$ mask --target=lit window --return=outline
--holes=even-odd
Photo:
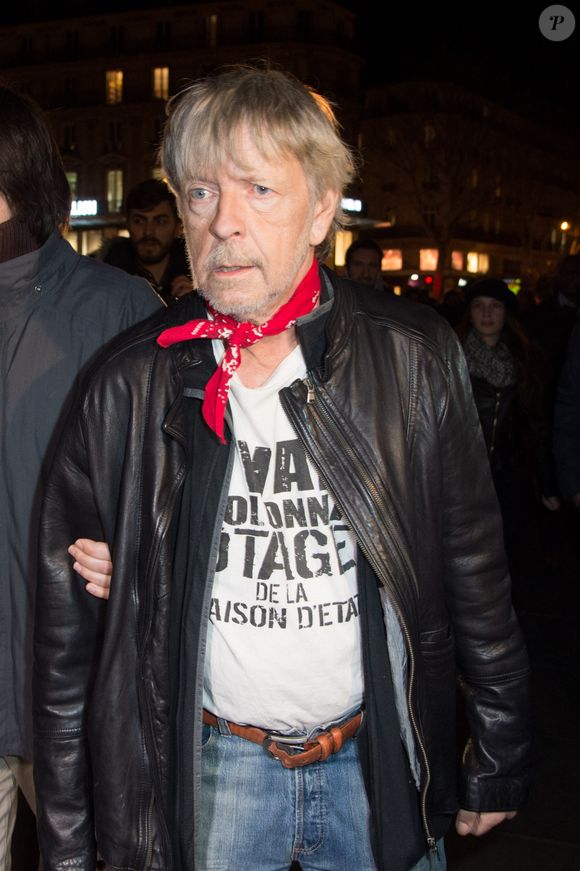
[[[479,273],[487,273],[489,270],[489,256],[484,253],[480,253],[478,259]]]
[[[467,271],[471,273],[478,273],[478,256],[477,252],[467,252]]]
[[[458,251],[452,251],[451,256],[451,263],[452,269],[460,271],[464,269],[464,256],[462,252]]]
[[[108,70],[106,73],[106,102],[110,105],[122,102],[123,96],[123,71],[119,70]]]
[[[167,100],[169,96],[169,67],[159,67],[153,69],[153,97],[156,99]]]
[[[419,264],[420,271],[425,272],[434,271],[437,269],[438,255],[437,249],[420,249],[420,266]]]
[[[218,18],[217,14],[207,15],[206,17],[207,39],[208,45],[211,49],[217,47],[218,27]]]
[[[71,190],[71,194],[73,198],[77,198],[78,188],[78,172],[74,171],[67,171],[66,176]]]
[[[107,173],[107,205],[109,213],[116,213],[121,211],[123,203],[123,170],[109,170]]]
[[[403,265],[402,249],[384,249],[381,265],[381,270],[386,271],[401,270]]]
[[[341,230],[336,233],[335,242],[334,265],[339,267],[345,265],[345,255],[348,248],[353,240],[353,235],[351,231]]]

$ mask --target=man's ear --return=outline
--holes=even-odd
[[[311,246],[315,247],[322,243],[326,237],[335,215],[339,197],[339,192],[329,189],[322,194],[315,202],[309,241]]]

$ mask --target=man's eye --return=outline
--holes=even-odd
[[[271,192],[271,189],[263,185],[257,184],[255,184],[254,187],[255,191],[260,195],[263,196]]]
[[[190,192],[190,197],[195,200],[202,200],[206,198],[209,192],[205,189],[198,188],[194,189]]]

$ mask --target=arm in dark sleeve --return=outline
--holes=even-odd
[[[93,826],[91,768],[86,735],[87,711],[98,661],[106,604],[87,594],[75,574],[66,548],[79,536],[108,540],[95,503],[82,414],[78,411],[64,432],[47,485],[41,519],[39,574],[36,613],[34,682],[34,755],[35,779],[38,798],[38,830],[45,871],[95,871],[96,851]]]
[[[447,607],[451,617],[455,639],[457,664],[471,736],[463,758],[463,781],[460,801],[463,808],[476,811],[510,811],[522,806],[528,788],[531,740],[529,666],[523,638],[512,607],[510,584],[503,544],[501,519],[464,359],[451,335],[448,340],[448,394],[446,407],[440,423],[440,441],[443,454],[443,497]]]

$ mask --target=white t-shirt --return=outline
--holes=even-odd
[[[257,388],[246,388],[235,374],[230,382],[229,405],[235,436],[236,452],[212,594],[204,686],[204,706],[216,715],[238,723],[250,724],[281,732],[306,732],[339,720],[361,704],[363,689],[359,610],[356,574],[356,542],[353,534],[294,433],[277,394],[285,386],[306,375],[306,365],[299,346],[284,359],[265,384]],[[220,342],[213,342],[216,355],[224,353]]]

